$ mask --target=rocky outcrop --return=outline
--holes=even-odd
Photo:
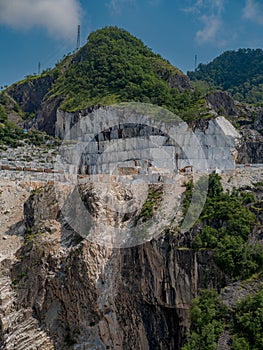
[[[62,225],[54,217],[52,209],[44,219],[41,213],[52,201],[52,190],[36,193],[25,207],[26,222],[34,221],[34,226],[38,231],[32,231],[17,255],[20,260],[12,268],[12,280],[17,281],[16,289],[17,297],[14,302],[19,310],[30,310],[29,315],[33,314],[40,327],[52,340],[54,349],[136,349],[140,350],[151,349],[181,349],[190,325],[189,310],[191,301],[201,288],[218,288],[224,284],[224,276],[213,263],[213,253],[206,251],[195,252],[189,249],[181,249],[176,236],[169,234],[132,248],[120,249],[110,249],[90,242],[86,239],[76,245],[65,247],[61,242]],[[48,232],[45,228],[52,222],[53,229]],[[34,207],[36,217],[32,218],[32,207]],[[42,223],[42,232],[36,222]]]
[[[241,135],[240,141],[237,145],[236,149],[237,151],[236,156],[237,154],[236,160],[238,164],[251,163],[263,163],[262,150],[262,145],[263,139],[262,135],[263,127],[263,112],[262,107],[256,107],[239,103],[233,100],[231,96],[227,92],[221,91],[217,91],[209,94],[206,98],[208,103],[217,114],[227,116],[232,123],[239,126],[239,131]]]
[[[49,135],[54,135],[55,131],[56,115],[58,108],[64,97],[60,95],[50,97],[49,94],[54,83],[55,79],[50,75],[45,75],[43,76],[15,84],[6,91],[19,106],[23,112],[29,115],[24,124],[25,129],[37,129],[42,131],[46,131]]]
[[[38,111],[45,96],[51,88],[54,81],[55,80],[49,75],[29,80],[22,83],[15,84],[7,90],[8,94],[18,103],[23,112],[29,113],[34,113]]]
[[[241,164],[246,163],[263,163],[263,136],[259,134],[256,130],[246,128],[241,131],[242,137],[242,141],[237,148],[238,153],[237,162],[237,163]]]
[[[189,310],[192,298],[198,295],[202,288],[214,288],[220,291],[222,299],[228,305],[258,289],[261,281],[246,284],[238,282],[227,285],[227,278],[214,264],[212,251],[203,250],[197,251],[191,250],[183,235],[178,233],[175,225],[159,233],[158,237],[137,246],[120,249],[100,245],[74,232],[70,221],[66,222],[63,209],[56,202],[58,189],[50,185],[34,190],[24,207],[25,223],[24,242],[18,246],[7,256],[2,256],[0,280],[0,347],[4,350],[10,349],[29,350],[39,349],[43,350],[108,349],[116,350],[144,349],[180,350],[186,339],[190,325]],[[93,194],[83,183],[79,188],[80,197],[86,203],[86,209],[99,220],[104,216],[104,199],[93,187]],[[245,169],[232,174],[224,175],[224,188],[231,190],[230,185],[245,187],[260,180],[262,175],[262,170],[258,169],[254,175],[250,170]],[[110,209],[107,213],[108,224],[118,225],[124,222],[125,213],[116,214]],[[131,198],[133,192],[124,189],[117,184],[114,192],[111,182],[111,192],[121,203],[128,193]],[[218,349],[222,350],[229,345],[229,335],[226,331],[219,338]],[[14,229],[6,234],[5,240],[9,241],[9,235],[22,235]],[[65,196],[69,188],[63,183],[61,191]]]
[[[171,89],[172,88],[177,88],[180,92],[184,92],[186,90],[193,90],[192,86],[190,85],[190,81],[188,77],[182,74],[174,74],[176,75],[171,75],[173,76],[169,78],[168,83]]]
[[[100,108],[86,114],[70,113],[59,111],[57,115],[56,135],[65,139],[65,147],[60,148],[65,161],[84,169],[83,171],[89,174],[100,173],[108,173],[125,164],[130,167],[143,167],[142,163],[148,162],[146,167],[166,168],[173,172],[187,165],[192,165],[195,171],[203,171],[219,169],[234,169],[234,156],[236,142],[240,136],[231,123],[222,117],[207,120],[203,123],[187,124],[175,115],[161,108],[142,104],[128,104],[115,107]],[[75,140],[75,146],[70,154],[67,140]]]
[[[233,116],[238,114],[238,110],[235,104],[233,99],[227,92],[221,91],[217,91],[210,93],[206,98],[207,101],[214,110],[220,115],[229,116]]]
[[[31,129],[31,128],[36,129],[47,132],[50,136],[55,134],[55,127],[56,121],[57,111],[63,99],[63,97],[59,95],[54,97],[42,100],[41,105],[40,105],[36,115],[32,120],[27,120],[25,124],[26,128]]]
[[[142,339],[138,331],[136,340],[132,335],[132,330],[135,329],[136,325],[141,324],[138,328],[144,329],[149,349],[181,349],[186,333],[190,326],[189,319],[189,306],[193,297],[196,296],[200,288],[205,288],[209,286],[216,289],[222,282],[223,277],[214,265],[211,254],[205,251],[196,253],[190,250],[178,249],[176,239],[166,237],[157,241],[153,241],[139,247],[124,251],[122,255],[122,278],[123,282],[118,293],[118,303],[121,307],[121,312],[119,316],[121,320],[121,324],[125,324],[129,331],[124,336],[124,344],[123,348],[129,348],[129,344],[134,344],[133,348],[144,349]],[[127,322],[131,310],[135,311],[136,319],[132,322]],[[211,268],[209,275],[206,274],[206,267],[208,264]],[[131,293],[135,296],[135,300],[130,298]],[[128,298],[129,302],[124,303]]]
[[[51,340],[41,328],[39,323],[35,317],[32,308],[21,308],[17,309],[16,301],[18,296],[15,289],[16,281],[11,281],[9,274],[11,266],[1,263],[0,264],[1,269],[0,284],[0,345],[1,349],[8,350],[14,349],[21,350],[32,350],[36,349],[43,350],[55,350]]]
[[[263,108],[259,109],[254,121],[254,126],[255,130],[256,130],[261,133],[262,136],[263,134]]]

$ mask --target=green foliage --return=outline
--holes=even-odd
[[[96,105],[106,105],[132,101],[156,104],[177,113],[186,114],[186,118],[197,117],[205,113],[204,100],[200,100],[200,93],[187,90],[181,94],[177,88],[169,87],[169,79],[175,75],[182,75],[182,72],[145,46],[142,41],[134,37],[127,32],[116,27],[107,27],[90,34],[86,45],[71,58],[71,62],[63,74],[59,73],[58,78],[52,89],[53,95],[61,95],[65,98],[60,108],[69,111],[74,111]],[[66,64],[63,60],[56,69],[64,67]]]
[[[13,100],[7,93],[8,92],[4,91],[0,93],[0,123],[5,123],[8,119],[8,113],[10,113],[19,114],[22,118],[24,114],[21,109],[18,103]]]
[[[194,187],[194,183],[193,180],[190,180],[189,182],[185,184],[185,186],[186,188],[184,196],[185,195],[183,206],[184,206],[184,215],[186,214],[190,206],[191,202],[192,195]]]
[[[3,123],[7,121],[7,113],[5,108],[3,107],[5,106],[0,105],[0,123]]]
[[[38,146],[46,145],[47,140],[57,144],[59,141],[51,137],[44,132],[41,132],[36,130],[32,130],[27,133],[24,132],[23,129],[12,123],[6,120],[5,119],[5,123],[0,123],[0,146],[6,146],[15,147],[22,146],[24,142]]]
[[[157,189],[155,186],[150,186],[149,189],[147,198],[142,207],[141,210],[137,216],[135,220],[135,225],[137,224],[140,219],[143,223],[149,219],[153,216],[155,210],[162,199],[163,192],[163,188],[159,186]]]
[[[254,295],[244,299],[239,303],[237,305],[237,309],[234,315],[233,330],[234,335],[233,340],[232,346],[234,350],[242,350],[246,349],[251,350],[263,350],[263,288]]]
[[[0,145],[7,145],[13,147],[17,147],[19,144],[20,146],[20,141],[23,137],[23,130],[14,124],[7,121],[6,120],[4,124],[0,124]]]
[[[225,52],[208,64],[200,64],[195,72],[187,72],[190,79],[194,81],[200,81],[200,86],[207,89],[207,86],[214,86],[221,89],[229,91],[235,99],[246,102],[259,105],[263,103],[263,50],[259,49],[240,49],[236,51],[229,51]]]
[[[190,226],[192,226],[192,223],[198,219],[202,210],[203,206],[205,203],[206,196],[207,190],[207,176],[201,176],[195,184],[191,181],[186,184],[185,198],[184,201],[183,212],[185,216],[185,221],[190,223]],[[184,228],[187,229],[187,227]]]
[[[212,290],[203,291],[198,298],[193,299],[190,312],[191,320],[191,332],[189,335],[187,344],[183,346],[182,350],[201,350],[205,349],[216,350],[219,336],[225,329],[229,330],[231,335],[231,349],[236,350],[263,350],[263,287],[258,292],[243,299],[235,305],[234,309],[230,310],[223,304],[218,293]]]
[[[183,346],[182,350],[205,350],[203,349],[216,350],[217,348],[217,342],[220,335],[224,329],[225,320],[228,315],[228,311],[225,305],[221,301],[216,291],[210,290],[203,290],[200,297],[193,299],[190,313],[191,319],[191,333],[189,336],[187,344]]]
[[[217,89],[216,88],[211,82],[208,82],[204,80],[194,80],[190,82],[192,83],[191,84],[195,90],[199,92],[202,96],[206,96],[209,93]]]
[[[8,102],[9,101],[7,95],[3,92],[1,92],[0,95],[0,123],[6,123],[6,122],[8,118],[7,110]]]
[[[231,194],[222,192],[224,191],[220,182],[220,178],[216,173],[209,176],[209,183],[208,194],[204,208],[200,216],[200,220],[202,224],[201,232],[196,235],[193,241],[192,247],[197,250],[202,248],[215,250],[214,258],[217,265],[232,278],[246,278],[258,271],[262,268],[263,260],[263,247],[260,245],[248,243],[248,237],[254,224],[256,219],[255,215],[247,205],[255,201],[254,193],[248,192],[239,192],[235,190]],[[189,203],[191,184],[188,184],[189,188],[186,193],[186,199],[185,204]]]

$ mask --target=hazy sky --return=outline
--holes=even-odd
[[[90,32],[105,26],[115,25],[125,29],[145,42],[148,46],[185,72],[194,69],[195,54],[199,63],[207,63],[224,51],[240,48],[263,48],[263,0],[0,0],[0,86],[23,79],[25,75],[32,74],[38,70],[38,61],[43,69],[51,67],[66,54],[75,50],[77,39],[77,25],[81,23],[81,44],[84,45]]]

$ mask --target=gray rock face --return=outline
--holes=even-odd
[[[232,98],[227,92],[221,91],[217,91],[210,93],[206,98],[207,101],[216,112],[220,115],[232,116],[238,114],[238,110]]]
[[[227,277],[218,269],[213,260],[214,252],[205,250],[196,251],[187,248],[185,235],[172,230],[167,233],[161,231],[159,237],[140,245],[123,249],[109,248],[91,242],[87,239],[80,241],[74,231],[62,223],[51,182],[48,186],[35,191],[24,207],[25,224],[32,232],[26,232],[23,243],[0,262],[0,348],[4,350],[14,349],[21,350],[83,350],[98,349],[123,350],[144,349],[180,350],[186,339],[190,326],[189,311],[192,298],[197,296],[202,288],[213,288],[219,290],[227,285]],[[234,283],[221,291],[221,297],[226,304],[232,306],[234,302],[260,288],[261,278],[256,285],[253,281],[244,283]],[[263,171],[258,168],[257,180],[249,170],[243,180],[234,172],[225,177],[225,184],[236,187],[236,183],[242,186],[257,182]],[[89,191],[80,192],[92,207],[94,215],[99,216],[104,204],[98,192],[92,198]],[[229,340],[229,333],[223,333],[219,338],[218,349],[222,350]],[[123,192],[119,184],[116,188],[116,197],[133,196],[130,191]],[[109,212],[108,219],[117,224],[114,214]],[[61,192],[67,192],[67,184],[62,184]],[[193,240],[190,231],[186,239]],[[236,176],[235,182],[229,179]],[[6,240],[10,239],[8,231]]]
[[[174,75],[170,78],[168,82],[170,87],[173,88],[179,88],[177,89],[181,92],[184,92],[186,89],[193,90],[193,89],[190,84],[190,81],[188,77],[184,75],[181,75],[177,74],[179,75]]]
[[[43,99],[52,86],[53,80],[50,76],[43,76],[45,77],[36,78],[24,83],[15,85],[8,90],[8,94],[14,98],[24,112],[31,113],[35,112],[39,109]]]
[[[36,114],[33,119],[28,119],[26,123],[24,123],[24,127],[28,129],[32,128],[34,129],[38,129],[42,131],[46,131],[49,135],[54,135],[55,131],[56,113],[58,108],[60,104],[63,99],[63,97],[59,95],[52,98],[47,99],[47,96],[50,91],[55,80],[50,76],[43,76],[23,83],[17,84],[8,89],[8,93],[19,105],[23,112]]]
[[[237,162],[241,164],[244,163],[263,163],[263,136],[259,134],[256,130],[246,128],[241,131],[242,135],[242,141],[239,145],[237,151],[238,149],[238,153]]]
[[[47,132],[50,136],[55,134],[55,127],[57,111],[58,108],[63,99],[61,96],[56,96],[51,99],[45,100],[42,101],[42,102],[36,116],[33,120],[26,123],[26,127],[36,129]]]
[[[61,111],[57,112],[56,135],[67,140],[75,140],[77,143],[70,153],[67,143],[61,151],[68,161],[80,167],[81,171],[90,174],[111,172],[119,166],[126,165],[132,167],[147,165],[145,167],[165,168],[171,171],[176,171],[188,165],[192,165],[195,171],[204,172],[208,170],[222,169],[234,169],[234,161],[235,145],[240,136],[231,123],[221,116],[207,121],[205,128],[196,126],[192,128],[169,111],[166,116],[159,116],[159,109],[157,114],[151,116],[152,111],[145,111],[141,113],[136,113],[128,108],[108,107],[99,109],[85,115],[66,113]],[[167,116],[174,120],[168,120]]]
[[[223,283],[224,276],[213,263],[212,253],[205,251],[196,252],[186,249],[180,250],[178,238],[168,236],[131,248],[114,250],[91,243],[87,240],[77,245],[66,248],[60,243],[61,228],[50,209],[44,219],[41,214],[52,201],[52,191],[43,190],[43,194],[36,193],[30,205],[25,206],[25,216],[27,221],[33,220],[33,229],[34,239],[24,244],[19,253],[22,258],[12,269],[12,279],[18,281],[15,304],[18,310],[28,310],[29,316],[34,310],[34,317],[39,326],[51,338],[55,350],[100,348],[101,349],[123,350],[136,349],[141,350],[150,349],[177,350],[181,348],[190,325],[189,310],[191,301],[201,288],[216,288]],[[34,231],[34,227],[39,229],[39,219],[43,227],[52,225],[53,229],[48,233],[43,231],[41,235]],[[32,219],[32,208],[36,215]],[[12,345],[11,338],[8,345]]]
[[[263,108],[261,108],[261,110],[257,115],[254,122],[254,127],[257,131],[261,132],[262,135],[263,133]]]

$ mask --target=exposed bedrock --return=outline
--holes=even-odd
[[[82,168],[82,172],[91,173],[106,173],[126,162],[127,166],[138,166],[142,167],[144,162],[148,162],[146,167],[166,168],[172,170],[176,170],[190,164],[198,171],[205,171],[209,169],[234,169],[235,146],[239,136],[233,125],[221,116],[202,123],[193,123],[189,125],[167,111],[167,115],[159,115],[160,110],[150,111],[139,112],[129,109],[109,107],[98,109],[84,115],[67,113],[59,111],[57,114],[56,135],[66,140],[70,139],[77,140],[77,145],[69,147],[68,142],[62,151],[63,157],[70,162]]]
[[[94,348],[105,349],[180,349],[185,339],[189,325],[189,311],[191,300],[201,288],[218,288],[223,285],[224,277],[214,264],[211,252],[203,251],[196,252],[186,249],[180,249],[175,237],[164,236],[158,239],[136,247],[117,250],[112,250],[93,244],[86,240],[70,248],[62,247],[59,235],[59,225],[51,219],[45,222],[53,229],[48,233],[36,234],[35,239],[25,245],[20,252],[21,260],[13,268],[12,279],[18,281],[17,290],[17,307],[31,310],[39,325],[53,341],[55,349],[90,349]]]
[[[34,79],[29,81],[25,81],[25,82],[13,85],[12,87],[8,89],[8,94],[14,98],[21,108],[23,112],[29,113],[33,113],[39,110],[42,103],[44,97],[47,93],[51,87],[54,81],[54,79],[49,76],[46,76]]]
[[[225,285],[225,278],[213,262],[213,253],[204,250],[196,252],[190,249],[180,247],[179,238],[168,233],[141,245],[123,249],[110,249],[85,240],[77,241],[78,235],[71,230],[69,226],[65,227],[54,199],[54,192],[51,185],[33,194],[25,206],[25,220],[27,228],[23,245],[16,255],[17,259],[11,270],[11,276],[14,286],[13,307],[23,315],[23,322],[20,327],[10,321],[9,329],[19,328],[20,333],[26,333],[26,327],[34,318],[35,338],[39,341],[38,332],[43,339],[49,339],[50,349],[109,349],[132,350],[159,349],[168,350],[181,349],[190,326],[189,311],[192,298],[203,288],[219,288]],[[8,328],[3,328],[1,337],[5,339],[3,349],[14,348],[14,339],[8,336]],[[95,202],[97,208],[101,208],[100,197]],[[29,349],[34,349],[34,341],[33,337]],[[27,349],[27,345],[21,346],[21,350]]]

